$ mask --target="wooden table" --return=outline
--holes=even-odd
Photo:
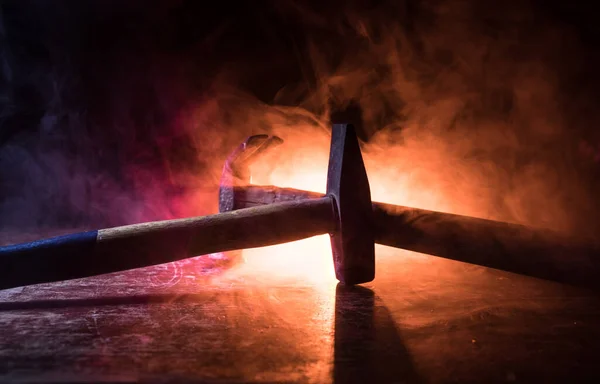
[[[254,382],[375,383],[450,382],[473,383],[512,382],[575,382],[600,378],[600,302],[598,294],[533,279],[385,247],[377,247],[378,267],[375,282],[352,289],[337,286],[328,271],[305,272],[330,264],[328,251],[307,254],[305,265],[303,255],[288,255],[290,247],[246,252],[246,261],[227,255],[204,256],[177,263],[87,279],[0,291],[0,382]],[[261,253],[280,254],[282,262],[271,269],[260,259]],[[295,264],[285,270],[286,260]],[[303,267],[304,275],[294,271]]]

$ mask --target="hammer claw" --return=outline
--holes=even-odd
[[[282,139],[276,136],[262,134],[250,136],[235,149],[226,160],[222,173],[219,192],[219,212],[226,212],[235,209],[233,194],[233,189],[235,186],[248,185],[250,182],[250,175],[249,166],[271,149],[283,143]]]

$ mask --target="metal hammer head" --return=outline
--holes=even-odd
[[[327,182],[327,192],[333,199],[338,221],[336,231],[330,235],[336,276],[339,281],[346,284],[358,284],[372,281],[375,276],[375,261],[374,238],[372,226],[372,206],[369,183],[354,125],[347,124],[333,124]]]
[[[250,165],[267,151],[283,143],[282,139],[276,136],[271,136],[264,134],[250,136],[233,151],[226,160],[221,176],[219,192],[219,212],[228,212],[236,209],[234,195],[234,187],[246,185],[250,184]]]
[[[340,282],[351,285],[373,281],[375,274],[374,234],[372,228],[372,208],[369,184],[354,126],[349,124],[333,124],[327,182],[327,195],[332,198],[334,215],[336,219],[335,230],[330,234],[334,265],[336,276]],[[249,183],[250,176],[248,166],[269,149],[283,142],[276,136],[259,135],[250,137],[236,149],[226,161],[220,186],[219,205],[220,213],[237,209],[235,198],[234,187]]]

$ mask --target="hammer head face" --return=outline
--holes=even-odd
[[[375,274],[375,255],[372,219],[373,214],[369,183],[354,125],[346,124],[333,124],[327,183],[327,194],[333,198],[338,220],[336,231],[331,236],[331,241],[336,278],[341,282],[348,285],[364,283],[374,280]]]

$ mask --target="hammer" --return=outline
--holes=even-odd
[[[516,224],[383,203],[373,202],[371,216],[363,212],[361,217],[355,216],[351,220],[372,220],[367,228],[354,221],[347,222],[348,227],[368,231],[367,236],[373,235],[376,243],[468,263],[562,283],[596,289],[600,288],[600,250],[597,245],[565,236],[549,230],[534,228]],[[276,136],[258,135],[249,138],[227,159],[221,181],[219,208],[221,212],[269,204],[323,198],[321,193],[264,185],[250,185],[250,165],[270,150],[284,142]],[[362,159],[354,146],[348,146],[345,153],[346,161],[356,167],[360,174],[340,179],[355,181],[356,194],[365,194],[361,198],[353,197],[362,209],[367,199],[365,189],[366,181],[363,177]],[[336,268],[349,262],[334,253],[337,279],[344,281],[344,272]],[[350,249],[342,249],[346,258],[355,256]],[[341,190],[349,194],[353,191],[347,184]],[[364,259],[363,267],[371,265],[369,260]],[[344,212],[352,211],[352,206],[346,205]],[[334,251],[340,249],[339,245],[332,243]]]
[[[369,184],[354,127],[347,124],[335,124],[332,131],[326,195],[318,198],[264,205],[201,217],[143,223],[73,234],[26,243],[0,247],[0,289],[87,277],[171,262],[199,255],[232,250],[267,246],[294,241],[326,233],[330,233],[336,276],[342,283],[359,284],[373,280],[375,271],[374,236],[372,229],[372,213]],[[251,145],[246,144],[239,151],[245,155]]]

